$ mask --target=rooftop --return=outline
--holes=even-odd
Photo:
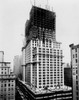
[[[79,48],[79,44],[75,45],[73,44],[68,45],[71,47],[69,48],[76,49],[74,48]]]
[[[35,89],[35,87],[33,87],[33,88],[28,85],[26,84],[28,83],[26,83],[22,81],[20,81],[28,87],[26,88],[30,88],[28,89],[33,92],[35,94],[40,94],[51,93],[60,92],[64,91],[62,92],[67,91],[73,90],[71,89],[73,88],[66,86],[65,86],[61,88],[54,88],[42,89]]]

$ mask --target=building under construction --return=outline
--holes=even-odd
[[[56,24],[55,21],[56,17],[55,12],[47,10],[47,9],[40,8],[35,6],[33,6],[30,12],[30,16],[29,20],[27,20],[25,27],[25,32],[26,44],[23,48],[22,50],[23,52],[23,79],[28,85],[32,87],[36,90],[42,89],[46,87],[51,88],[53,89],[58,87],[60,88],[64,86],[64,78],[63,64],[63,55],[62,50],[60,46],[61,43],[56,41],[56,31],[55,33],[56,27],[55,29]]]
[[[44,9],[39,7],[33,6],[30,12],[30,16],[29,20],[27,20],[25,27],[25,35],[26,43],[24,47],[22,48],[23,58],[23,80],[25,84],[26,88],[28,88],[28,91],[30,95],[29,98],[30,98],[32,94],[34,98],[30,99],[37,100],[57,100],[71,100],[72,98],[72,96],[71,89],[68,90],[67,88],[64,90],[64,76],[63,59],[63,53],[61,47],[60,48],[61,43],[56,41],[56,20],[55,22],[56,18],[55,12],[51,11],[47,10],[49,9]],[[57,94],[55,98],[54,95],[54,94],[51,94],[53,93]],[[38,94],[37,98],[35,98],[36,94]],[[43,95],[40,97],[39,99],[39,95]],[[68,93],[68,94],[66,97],[65,95]],[[57,95],[61,95],[62,96],[57,96]],[[65,92],[61,92],[63,91],[66,91]],[[34,91],[34,95],[33,93]],[[51,95],[49,96],[47,95]],[[51,96],[52,95],[52,98]]]
[[[54,12],[46,10],[46,9],[41,8],[34,6],[33,6],[30,13],[30,19],[26,22],[25,31],[25,35],[27,39],[27,43],[32,39],[37,39],[37,38],[41,40],[43,40],[44,43],[45,39],[48,39],[53,40],[51,39],[55,40],[55,17],[56,17]]]

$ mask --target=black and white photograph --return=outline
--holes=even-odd
[[[0,100],[79,100],[79,0],[0,0]]]

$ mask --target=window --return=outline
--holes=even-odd
[[[77,57],[77,53],[75,56]]]
[[[76,47],[75,52],[77,52],[77,48]]]
[[[6,88],[3,90],[6,91]]]
[[[78,90],[78,86],[76,86],[76,90]]]
[[[6,84],[3,85],[6,87]]]
[[[10,86],[10,84],[7,85]]]
[[[76,74],[78,74],[78,70],[76,70]]]
[[[14,90],[13,87],[12,90]]]
[[[1,87],[3,87],[3,84],[1,84]]]
[[[77,100],[79,100],[77,96],[76,99]]]
[[[78,81],[76,81],[76,85],[78,85]]]
[[[41,86],[38,87],[41,88]]]
[[[78,76],[76,76],[76,79],[78,79]]]
[[[13,80],[12,81],[13,83]]]
[[[41,85],[41,83],[38,84]]]
[[[73,57],[74,59],[74,55],[73,53]]]
[[[8,91],[10,91],[10,88],[8,88]]]
[[[78,96],[78,92],[76,92],[77,97]]]
[[[76,64],[77,63],[77,59],[75,59]]]

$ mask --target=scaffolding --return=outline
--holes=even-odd
[[[46,9],[38,8],[40,7],[33,6],[30,13],[30,19],[26,22],[25,29],[25,36],[27,39],[27,43],[32,39],[36,39],[37,38],[43,40],[43,43],[45,39],[53,39],[54,36],[55,38],[55,18],[56,20],[55,16],[56,18],[55,12],[50,11]]]

